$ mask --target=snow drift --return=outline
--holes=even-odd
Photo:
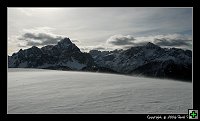
[[[9,68],[8,71],[7,103],[8,113],[11,114],[26,114],[31,113],[36,114],[40,114],[49,113],[47,114],[66,113],[187,113],[188,109],[192,109],[192,83],[162,79],[145,78],[121,75],[111,74],[96,73],[86,72],[58,71],[54,70],[32,69],[17,69]]]

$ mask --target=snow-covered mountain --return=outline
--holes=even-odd
[[[145,45],[141,46],[133,47],[126,50],[102,51],[92,50],[88,53],[84,53],[80,51],[80,50],[76,45],[71,42],[69,38],[64,38],[55,45],[48,45],[41,48],[34,46],[28,49],[22,50],[21,48],[16,54],[15,52],[12,56],[8,56],[8,68],[34,68],[53,69],[72,70],[93,71],[117,73],[126,74],[151,76],[155,77],[174,78],[181,79],[192,80],[192,52],[189,50],[185,50],[174,48],[162,48],[150,42]]]
[[[85,67],[90,67],[94,65],[94,62],[90,54],[86,53],[82,53],[78,47],[74,44],[71,42],[69,38],[65,38],[63,39],[55,45],[48,45],[41,48],[41,49],[35,46],[32,47],[24,50],[20,49],[19,52],[13,54],[12,56],[8,57],[8,67],[13,68],[43,68],[56,69],[75,70],[80,70]]]
[[[173,78],[191,80],[192,78],[192,52],[189,50],[185,50],[174,48],[162,48],[150,42],[143,46],[141,46],[133,47],[129,49],[125,50],[103,51],[103,52],[96,50],[92,50],[89,52],[92,56],[96,64],[100,67],[106,67],[118,72],[119,73],[128,74],[141,75],[157,77]]]

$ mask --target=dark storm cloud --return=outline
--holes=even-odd
[[[45,45],[43,43],[31,41],[27,41],[26,47],[27,46],[34,46]]]
[[[126,49],[137,46],[141,46],[145,45],[149,42],[151,42],[159,46],[164,47],[170,48],[173,47],[178,48],[191,49],[192,47],[192,39],[191,35],[178,34],[174,33],[176,34],[157,35],[147,36],[134,37],[131,35],[115,35],[110,37],[107,41],[107,45],[110,46],[115,49],[118,48]]]
[[[134,44],[134,42],[135,38],[133,36],[129,35],[125,36],[121,35],[113,35],[115,36],[111,36],[107,41],[107,43],[114,45],[120,46],[123,45],[130,45]]]
[[[25,45],[29,46],[33,46],[44,45],[55,44],[64,37],[60,36],[57,36],[52,34],[46,33],[26,33],[22,35],[23,36],[17,39],[22,40],[23,40],[27,42],[27,44]]]
[[[154,43],[160,46],[175,46],[179,47],[180,46],[190,46],[191,44],[191,42],[190,44],[191,40],[179,39],[175,39],[161,38],[160,39],[156,38],[154,39]]]

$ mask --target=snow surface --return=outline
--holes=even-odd
[[[24,114],[30,113],[39,114],[49,113],[53,114],[60,113],[187,113],[188,109],[192,109],[192,83],[178,81],[136,77],[112,74],[83,72],[61,71],[52,70],[36,69],[15,69],[9,68],[8,71],[7,103],[8,113],[11,114],[17,113]]]

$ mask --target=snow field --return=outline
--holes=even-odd
[[[192,109],[192,83],[169,80],[148,78],[136,77],[122,75],[99,73],[82,72],[64,71],[49,70],[37,69],[19,69],[9,68],[8,71],[7,103],[8,107],[8,113],[11,114],[16,113],[26,114],[30,113],[39,114],[49,113],[47,114],[66,113],[135,113],[139,114],[146,113],[187,113],[187,109]]]

